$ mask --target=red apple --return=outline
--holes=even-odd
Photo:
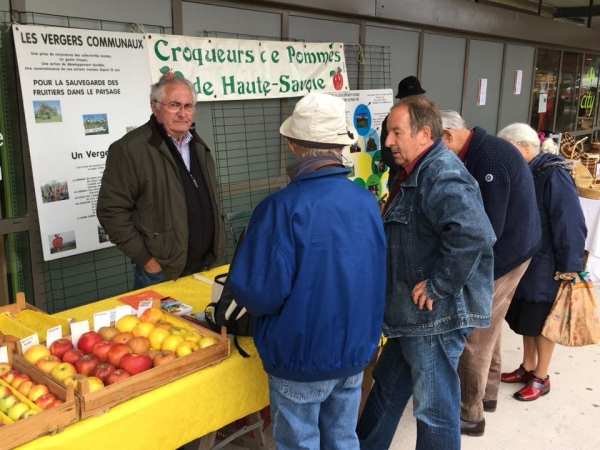
[[[63,362],[66,362],[74,365],[79,358],[84,354],[82,350],[76,349],[73,349],[66,351],[62,358]]]
[[[31,381],[31,378],[26,374],[21,374],[23,373],[16,375],[11,383],[11,386],[16,389],[23,383],[27,381]]]
[[[13,392],[10,388],[6,386],[0,385],[0,399],[8,396],[13,394]]]
[[[164,351],[159,351],[156,355],[153,360],[153,366],[160,366],[158,365],[164,364],[177,358],[176,353],[170,350],[162,350]]]
[[[81,350],[86,354],[92,353],[94,345],[102,341],[103,340],[99,333],[94,331],[90,331],[83,334],[79,339],[77,346],[77,348]]]
[[[46,409],[50,403],[51,403],[57,399],[55,395],[51,393],[48,393],[41,396],[36,400],[35,404],[41,408],[42,409]]]
[[[112,346],[116,345],[116,343],[111,341],[102,341],[96,344],[95,344],[93,348],[92,353],[99,357],[101,362],[106,362],[108,358],[108,352]]]
[[[120,367],[120,361],[123,355],[127,353],[132,353],[131,349],[125,344],[115,344],[108,352],[108,362],[116,367]]]
[[[95,372],[94,372],[93,376],[99,378],[105,385],[107,377],[117,368],[115,366],[109,363],[105,362],[98,365]]]
[[[26,381],[22,383],[21,383],[17,390],[20,393],[24,396],[27,397],[31,389],[35,384],[33,381]]]
[[[54,400],[48,404],[47,405],[45,409],[50,409],[63,403],[64,403],[63,401],[59,399],[56,399]]]
[[[152,361],[148,355],[144,354],[137,354],[129,353],[122,356],[120,363],[120,367],[127,371],[132,375],[135,375],[151,368],[152,366]]]
[[[127,378],[131,376],[129,373],[124,370],[120,369],[116,369],[118,370],[115,370],[108,376],[106,381],[106,385],[110,385],[123,379]]]
[[[65,353],[69,350],[74,348],[73,344],[71,340],[64,338],[55,340],[50,346],[49,349],[51,354],[57,357],[62,360]]]
[[[8,384],[11,385],[15,377],[21,373],[16,370],[12,369],[3,374],[1,378],[4,381]]]
[[[91,352],[90,354],[83,355],[75,364],[75,367],[78,373],[88,376],[92,374],[96,369],[96,368],[101,362],[100,358]]]
[[[35,364],[39,369],[46,373],[50,373],[55,366],[61,363],[61,360],[57,356],[53,355],[49,355],[39,359]]]
[[[28,394],[28,399],[34,402],[36,402],[39,398],[45,394],[49,393],[49,387],[43,384],[35,384],[30,390]]]

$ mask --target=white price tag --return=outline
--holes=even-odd
[[[9,362],[8,357],[8,350],[7,346],[4,346],[0,347],[0,363],[7,363]]]
[[[32,335],[27,337],[20,340],[23,354],[30,348],[35,345],[39,345],[39,338],[37,334],[38,333],[36,333]]]
[[[110,319],[111,313],[110,309],[106,311],[102,311],[102,312],[95,313],[93,317],[94,323],[94,331],[96,331],[97,332],[100,328],[105,327],[109,327],[110,325],[111,317]]]
[[[145,310],[151,308],[153,303],[153,300],[142,300],[144,301],[140,301],[138,307],[137,312],[137,316],[140,317],[142,317],[141,316]]]
[[[47,330],[46,337],[46,346],[49,348],[53,342],[57,340],[62,338],[62,327],[59,325],[54,327]]]
[[[78,341],[81,336],[86,332],[90,331],[88,319],[80,322],[75,322],[70,324],[72,341],[75,348],[77,348]]]
[[[125,306],[120,306],[116,307],[115,320],[114,319],[115,324],[117,323],[119,319],[126,315],[128,315],[132,314],[132,307],[128,305],[123,305]]]

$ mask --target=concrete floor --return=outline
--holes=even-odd
[[[569,348],[556,346],[550,370],[552,389],[549,394],[535,401],[524,403],[513,399],[512,394],[521,387],[502,383],[496,413],[486,413],[486,430],[483,437],[473,437],[463,436],[461,449],[468,450],[600,450],[600,353],[600,344],[581,348]],[[515,334],[505,324],[502,345],[503,371],[512,371],[520,365],[522,356],[522,337]],[[415,420],[412,415],[412,405],[410,401],[395,435],[391,450],[405,450],[414,448],[416,440],[416,431]],[[268,441],[266,449],[275,449],[272,439],[272,430],[269,426],[266,431]],[[229,443],[224,450],[238,450],[244,448]],[[596,290],[596,297],[600,302],[600,286]]]

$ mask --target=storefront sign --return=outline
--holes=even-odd
[[[152,81],[156,82],[162,75],[171,74],[185,77],[194,84],[197,94],[197,101],[217,101],[268,98],[299,97],[314,91],[326,92],[347,91],[348,86],[343,43],[310,43],[207,38],[147,34]]]
[[[49,260],[103,248],[112,244],[96,218],[96,203],[109,145],[131,130],[146,122],[150,115],[149,99],[150,73],[145,35],[52,27],[15,25],[13,29],[38,208],[44,259]]]

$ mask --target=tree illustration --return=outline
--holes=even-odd
[[[367,152],[374,151],[378,150],[377,149],[377,145],[373,137],[369,137],[367,141],[367,147],[366,145],[367,151]]]
[[[37,110],[35,114],[36,118],[46,119],[50,119],[53,117],[58,115],[58,111],[56,107],[51,107],[48,103],[44,102],[42,102]]]

